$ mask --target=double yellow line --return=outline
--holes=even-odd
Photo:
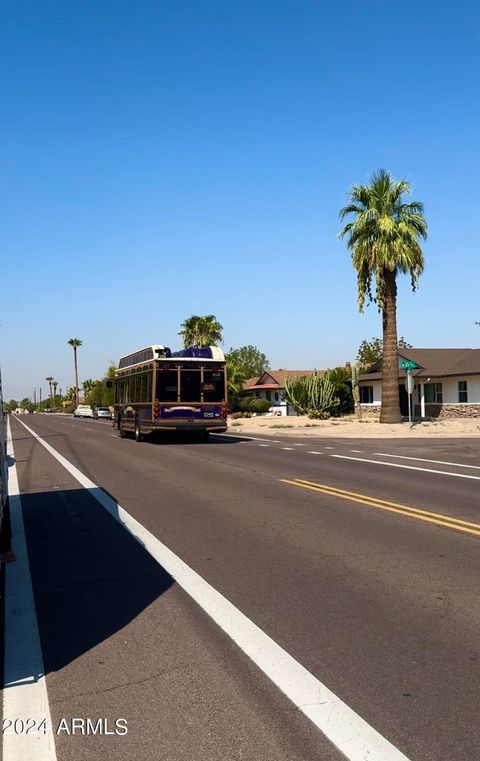
[[[452,517],[384,500],[322,484],[299,479],[279,479],[284,483],[354,502],[395,513],[419,520],[431,523],[480,537],[480,524],[473,523]]]

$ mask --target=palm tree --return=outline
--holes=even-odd
[[[373,175],[369,185],[357,185],[352,188],[349,199],[350,203],[340,211],[341,221],[353,214],[353,219],[347,223],[339,233],[340,238],[347,236],[347,246],[352,254],[352,261],[358,277],[358,310],[363,311],[365,300],[375,301],[382,313],[383,333],[382,387],[382,402],[380,423],[401,423],[399,396],[396,306],[397,294],[396,275],[410,273],[412,289],[416,290],[419,278],[424,268],[424,256],[419,240],[427,238],[427,224],[422,203],[415,201],[405,204],[403,196],[412,192],[409,183],[405,180],[396,181],[387,171],[381,170]],[[375,299],[372,295],[371,287],[373,277],[376,284]]]
[[[58,385],[58,381],[54,380],[52,380],[53,394],[53,399],[55,399]]]
[[[50,400],[52,400],[52,388],[53,376],[49,376],[44,379],[48,382],[49,386],[49,392]]]
[[[82,341],[77,338],[73,338],[68,341],[68,345],[72,346],[74,355],[74,362],[75,384],[75,406],[78,407],[78,391],[79,387],[78,382],[78,373],[77,352],[77,348],[82,345]]]
[[[192,346],[199,347],[214,345],[223,341],[223,326],[219,323],[214,315],[206,315],[204,316],[192,315],[181,324],[181,330],[179,333],[183,338],[184,347]]]
[[[92,390],[95,384],[95,382],[91,379],[87,379],[82,383],[82,387],[85,399],[86,402],[87,400],[87,396]]]
[[[242,396],[244,383],[247,379],[245,372],[234,358],[227,359],[226,367],[227,373],[228,398],[229,406],[232,407],[238,399]]]

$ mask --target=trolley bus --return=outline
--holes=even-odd
[[[118,429],[120,436],[133,435],[137,442],[145,436],[158,432],[194,432],[206,440],[211,431],[224,432],[227,428],[227,391],[226,364],[223,350],[213,346],[199,348],[191,347],[175,352],[164,346],[157,344],[139,350],[121,358],[114,382],[115,389],[114,424]]]

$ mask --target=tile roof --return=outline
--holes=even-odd
[[[312,375],[316,372],[321,376],[326,372],[322,370],[286,370],[280,369],[275,371],[270,370],[265,372],[262,376],[258,376],[247,380],[243,386],[244,390],[274,390],[280,388],[284,388],[284,381],[286,376],[289,379],[297,378]]]

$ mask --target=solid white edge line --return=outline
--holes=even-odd
[[[9,499],[12,534],[12,545],[17,560],[6,565],[5,594],[5,633],[3,707],[3,761],[24,761],[30,759],[37,761],[56,761],[54,731],[52,727],[41,646],[33,594],[16,465],[14,461],[9,468]],[[32,733],[14,733],[14,725],[7,729],[6,720],[33,720]],[[8,438],[7,454],[14,458],[14,450],[9,419],[7,425]],[[37,728],[42,730],[38,733],[34,733]]]
[[[334,458],[343,459],[387,466],[418,471],[455,477],[480,481],[480,476],[476,476],[462,473],[456,473],[412,466],[396,463],[386,462],[368,459],[336,454],[330,454],[329,456]]]
[[[480,466],[473,465],[454,462],[442,461],[431,459],[408,456],[386,453],[373,452],[373,456],[380,456],[406,460],[424,462],[436,464],[441,464],[450,466],[480,470]]]
[[[140,542],[151,555],[257,666],[324,735],[351,761],[408,761],[407,757],[381,735],[247,617],[94,483],[24,423],[19,421],[32,435],[119,522]]]

